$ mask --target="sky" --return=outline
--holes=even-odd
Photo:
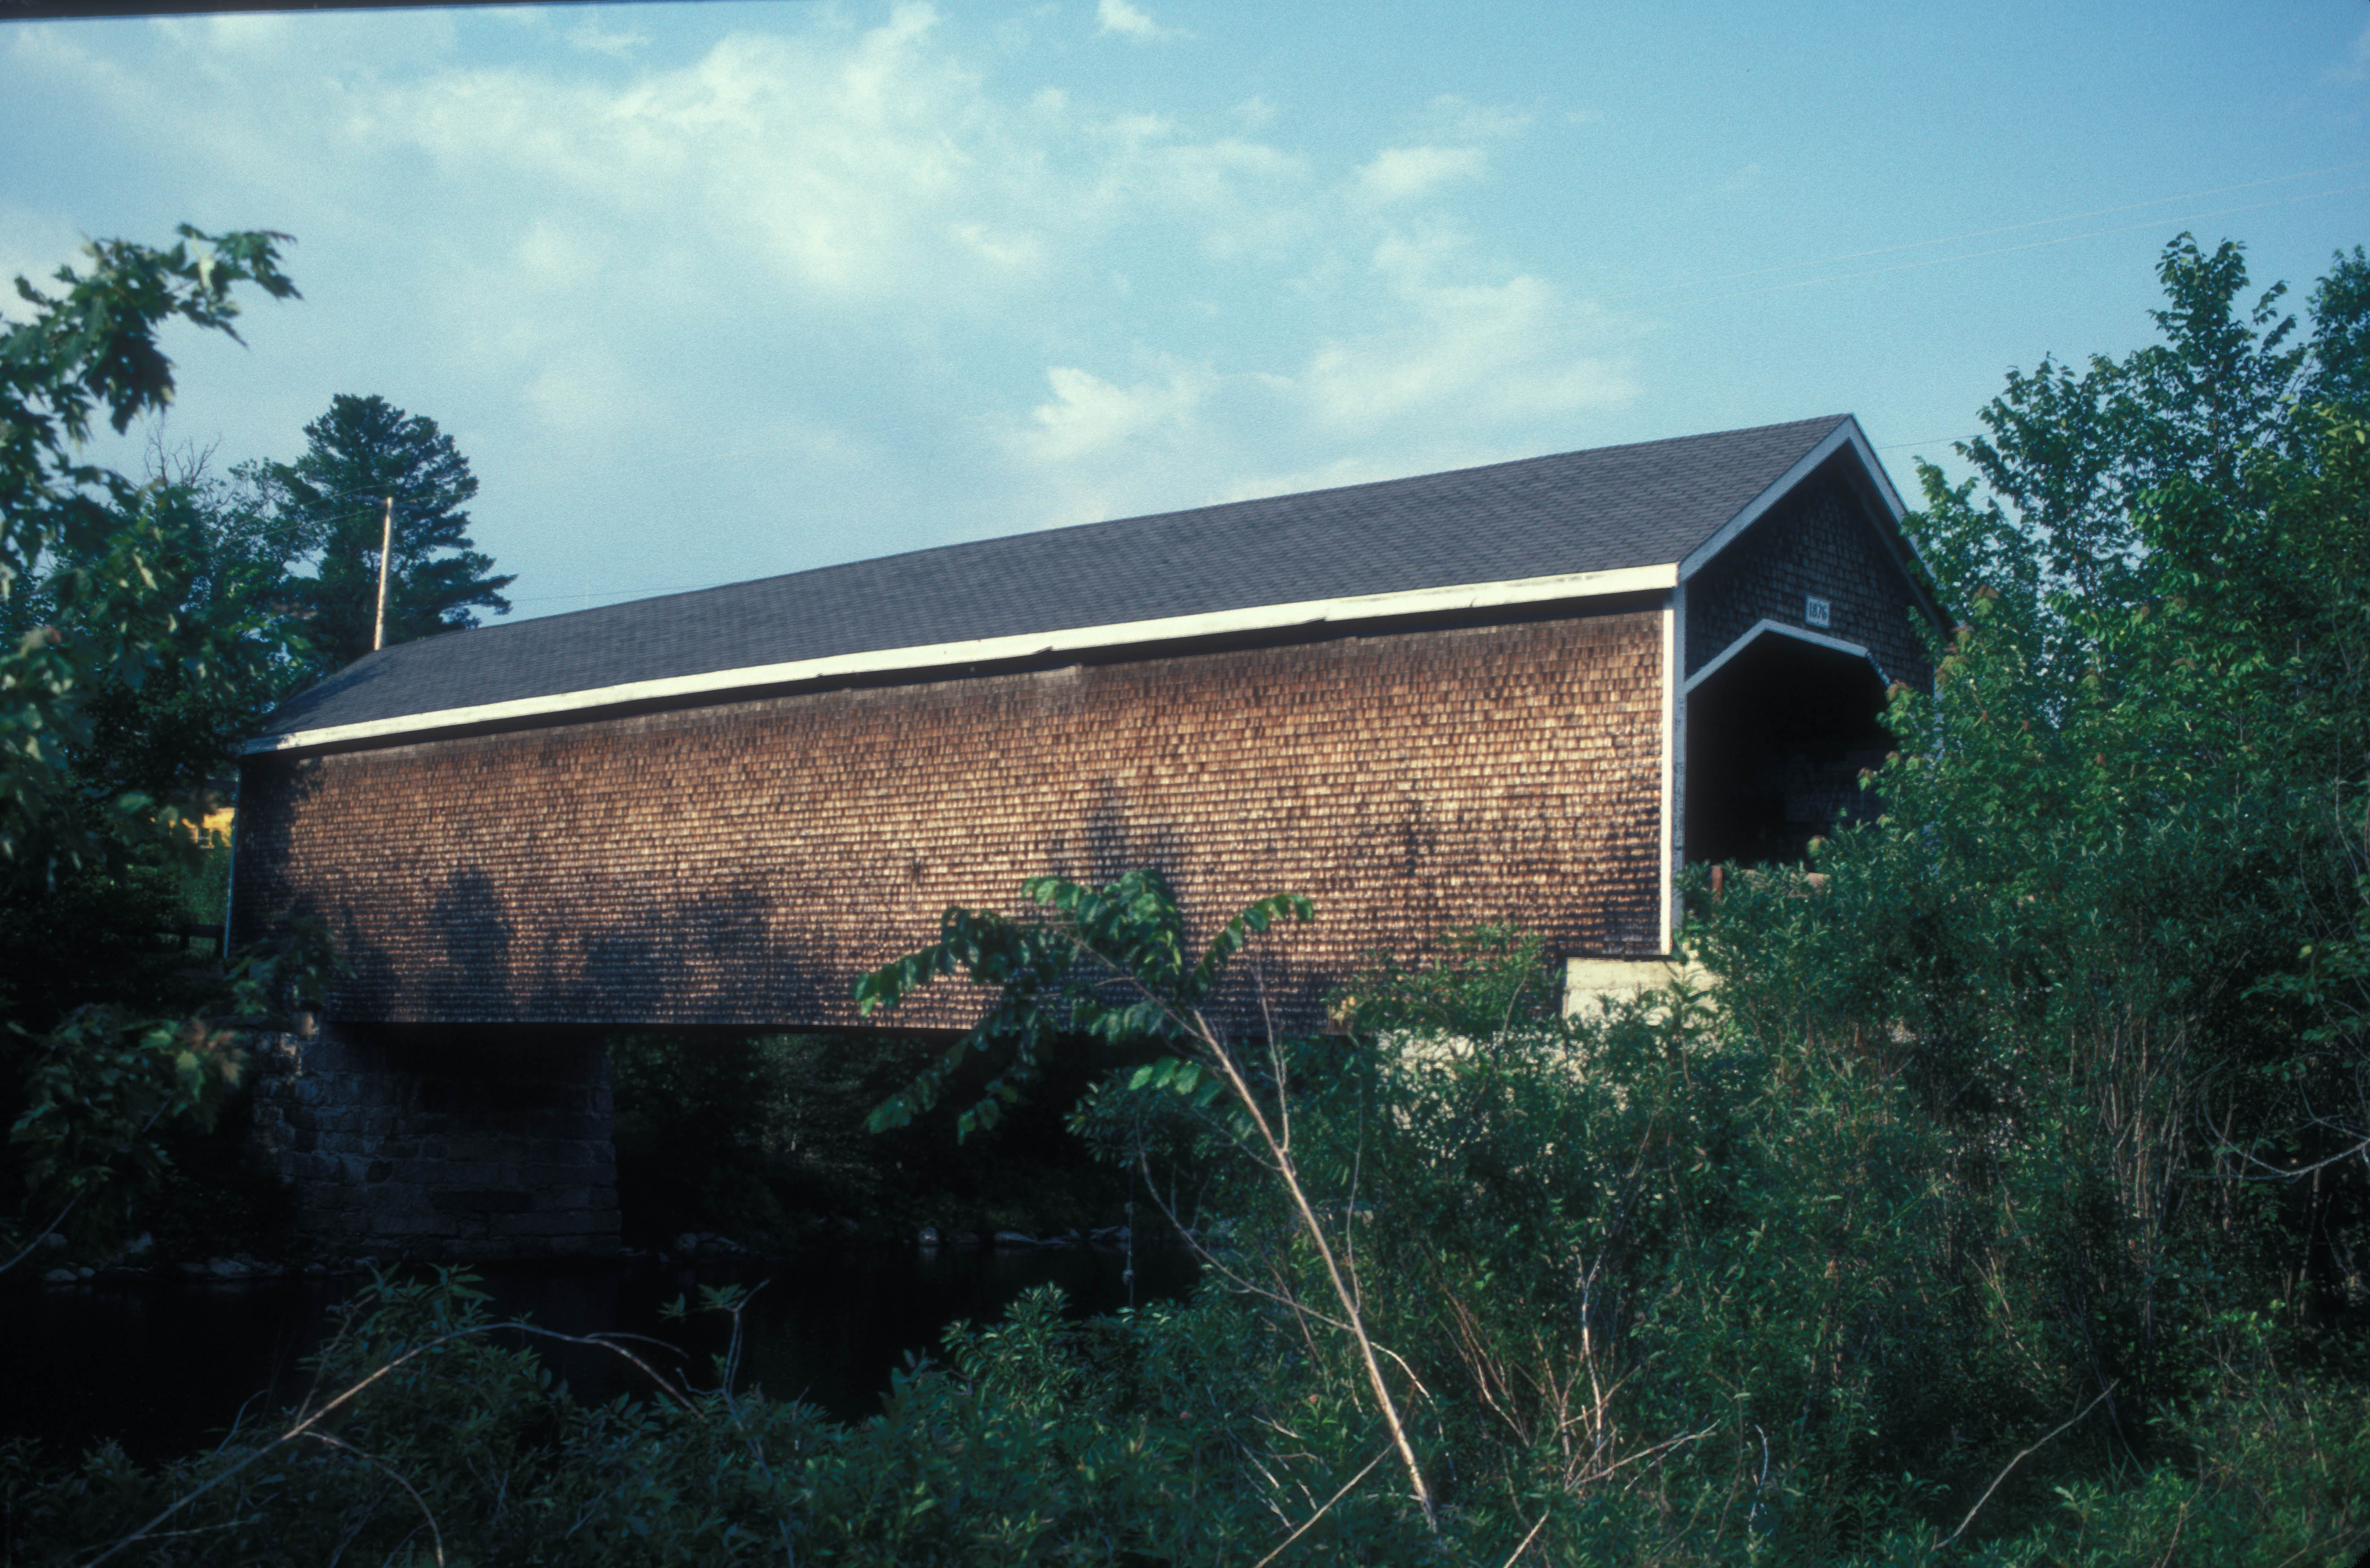
[[[167,336],[181,384],[162,440],[236,460],[293,457],[335,394],[378,394],[450,432],[479,477],[473,536],[509,572],[521,617],[1048,526],[1835,412],[1856,412],[1905,493],[1919,455],[1944,460],[2013,365],[2133,349],[2150,338],[2157,257],[2175,233],[2243,240],[2258,283],[2288,280],[2298,306],[2336,249],[2370,241],[2370,6],[2357,0],[2230,4],[1770,5],[1225,5],[1156,0],[996,4],[692,0],[686,3],[0,24],[0,274],[51,272],[88,236],[165,242],[175,225],[284,230],[302,301],[250,305],[240,346],[184,329]],[[93,455],[135,468],[147,430]]]

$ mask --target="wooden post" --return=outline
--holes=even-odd
[[[391,548],[393,498],[391,494],[385,500],[373,649],[374,652],[385,647],[385,627],[388,583],[389,558]]]

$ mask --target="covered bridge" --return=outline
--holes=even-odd
[[[471,1089],[470,1075],[530,1061],[549,1083],[591,1082],[603,1030],[849,1027],[857,976],[932,937],[948,904],[1014,905],[1022,878],[1047,870],[1092,881],[1153,863],[1211,917],[1271,891],[1309,894],[1319,917],[1265,955],[1265,989],[1295,1024],[1315,1024],[1323,989],[1373,949],[1413,952],[1446,928],[1508,920],[1542,933],[1583,985],[1669,951],[1675,870],[1685,859],[1784,859],[1862,799],[1854,780],[1887,744],[1874,721],[1889,681],[1927,679],[1919,589],[1896,495],[1854,419],[1835,416],[979,541],[425,640],[374,652],[284,706],[243,758],[232,936],[250,940],[293,913],[325,917],[358,974],[332,1000],[322,1042],[286,1043],[266,1127],[300,1179],[400,1181],[365,1130],[329,1149],[317,1105],[339,1101],[339,1074],[396,1073],[394,1101],[447,1104],[440,1127],[535,1097]],[[945,987],[896,1020],[906,1026],[959,1026],[972,1003]],[[500,1229],[492,1208],[412,1206]],[[598,1089],[551,1101],[604,1113]]]

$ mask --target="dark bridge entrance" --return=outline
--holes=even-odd
[[[1879,721],[1885,705],[1884,684],[1865,655],[1836,650],[1780,633],[1764,633],[1705,674],[1688,696],[1685,822],[1688,859],[1698,863],[1790,864],[1805,859],[1809,840],[1833,832],[1838,820],[1870,821],[1877,813],[1876,797],[1858,787],[1861,771],[1879,767],[1895,743]]]

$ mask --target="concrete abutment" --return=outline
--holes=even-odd
[[[345,1255],[468,1262],[611,1255],[619,1244],[611,1093],[604,1037],[596,1031],[513,1026],[332,1026],[310,1035],[271,1034],[256,1038],[255,1139],[265,1160],[294,1190],[300,1228],[316,1246]]]

